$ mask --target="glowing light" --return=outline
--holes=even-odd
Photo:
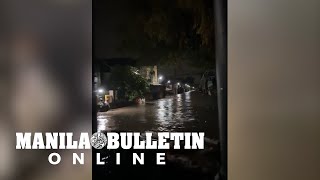
[[[169,81],[168,79],[167,83],[171,83],[170,79]]]
[[[104,93],[104,89],[98,89],[98,93]]]

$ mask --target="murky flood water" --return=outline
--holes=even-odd
[[[141,105],[127,107],[111,110],[105,113],[98,113],[98,131],[130,131],[141,132],[150,131],[159,132],[163,131],[170,132],[186,131],[201,132],[205,132],[207,138],[217,138],[218,134],[217,116],[217,112],[214,99],[196,92],[188,92],[178,95],[164,98]]]
[[[166,166],[155,166],[156,162],[156,152],[146,151],[145,160],[148,165],[140,166],[132,166],[132,152],[119,150],[116,151],[104,150],[105,156],[109,157],[110,165],[99,169],[100,176],[109,177],[133,177],[133,173],[138,178],[159,179],[170,176],[180,178],[184,176],[191,178],[192,177],[199,179],[212,179],[216,172],[219,160],[218,135],[218,123],[216,101],[213,97],[203,95],[195,91],[164,98],[141,105],[127,107],[111,110],[105,113],[98,113],[98,131],[137,132],[143,133],[147,131],[156,132],[205,132],[205,150],[186,150],[166,151]],[[114,166],[115,156],[115,152],[121,152],[122,159],[124,158],[123,162],[129,162],[118,166]],[[127,171],[124,175],[123,170]]]

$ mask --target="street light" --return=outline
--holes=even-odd
[[[172,82],[170,81],[169,79],[167,82],[168,84]]]
[[[99,90],[98,88],[98,93],[102,94],[103,92],[104,94],[104,91],[101,87]]]
[[[161,76],[159,76],[158,81],[159,85],[161,82],[161,80],[164,78]]]
[[[180,84],[178,81],[177,85],[179,86]]]

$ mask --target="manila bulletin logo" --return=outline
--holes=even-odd
[[[146,132],[141,134],[140,132],[122,132],[118,133],[114,132],[96,132],[90,136],[88,132],[81,132],[79,137],[74,137],[73,132],[47,132],[43,133],[39,132],[34,133],[28,132],[16,132],[16,149],[23,150],[23,149],[42,150],[40,149],[54,150],[48,157],[49,164],[56,165],[62,161],[61,155],[56,151],[61,149],[78,150],[92,149],[90,148],[101,149],[105,147],[109,150],[115,150],[119,148],[125,149],[142,150],[153,150],[158,149],[163,152],[156,152],[156,165],[165,165],[166,156],[163,150],[196,149],[204,149],[204,132],[160,132],[156,133],[152,132]],[[132,152],[132,164],[136,165],[137,163],[144,164],[144,152]],[[84,152],[79,153],[73,152],[72,158],[72,162],[74,165],[79,164],[84,164]],[[101,157],[101,153],[97,152],[95,161],[97,165],[102,165],[106,164],[105,157]],[[120,152],[116,152],[116,165],[120,165],[121,159]]]
[[[91,138],[91,143],[92,147],[94,147],[96,149],[101,149],[106,146],[107,142],[107,138],[105,134],[100,132],[97,132],[93,134]]]

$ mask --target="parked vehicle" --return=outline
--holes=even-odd
[[[97,111],[100,112],[108,112],[106,111],[110,110],[110,106],[108,102],[102,100],[99,100],[98,104],[97,102]]]

